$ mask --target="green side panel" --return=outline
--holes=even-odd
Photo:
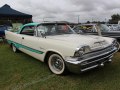
[[[23,48],[32,52],[38,53],[39,54],[43,54],[44,52],[37,50],[31,48],[20,44],[16,44],[18,48]]]
[[[15,47],[19,49],[19,48],[23,48],[32,52],[38,53],[39,54],[43,54],[44,52],[31,48],[21,44],[14,42],[10,40],[7,40],[10,45],[11,43],[15,45]]]

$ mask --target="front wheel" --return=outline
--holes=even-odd
[[[49,68],[54,74],[61,75],[66,73],[66,67],[63,59],[60,55],[56,54],[52,54],[49,56],[48,63]]]

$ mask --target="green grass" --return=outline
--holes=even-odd
[[[58,76],[51,73],[48,68],[45,64],[23,53],[13,53],[11,48],[6,44],[0,43],[0,90],[120,90],[120,53],[116,53],[116,54],[113,59],[113,62],[110,64],[105,65],[105,67],[92,70],[88,72],[80,74],[73,74],[71,73],[65,76]]]

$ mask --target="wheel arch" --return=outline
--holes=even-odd
[[[48,50],[50,51],[47,51],[44,58],[44,61],[47,65],[48,60],[50,55],[55,53],[56,54],[60,55],[63,59],[64,61],[64,56],[59,52],[52,50]]]

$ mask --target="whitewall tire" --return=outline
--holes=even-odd
[[[60,55],[56,54],[52,54],[49,56],[48,63],[49,69],[55,74],[60,75],[65,74],[66,70],[65,64],[63,59]]]
[[[16,45],[12,44],[12,48],[13,52],[17,53],[18,51],[18,49],[14,46]]]

